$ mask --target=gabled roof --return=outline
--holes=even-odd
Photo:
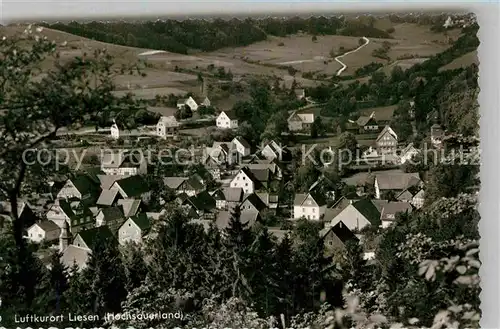
[[[93,214],[86,205],[78,201],[74,201],[60,200],[59,203],[60,208],[69,218],[71,223],[71,227],[79,226],[88,224],[93,222]]]
[[[69,179],[73,184],[78,191],[83,195],[90,194],[92,195],[96,195],[99,191],[99,187],[91,178],[84,174],[78,174],[74,177]]]
[[[394,216],[398,213],[410,212],[412,211],[412,207],[410,203],[408,202],[388,202],[383,208],[381,212],[381,220],[394,220]]]
[[[216,202],[214,198],[206,191],[202,191],[196,195],[188,198],[188,199],[184,201],[184,203],[188,202],[190,204],[198,210],[208,211],[213,210],[216,206]]]
[[[151,227],[151,221],[145,213],[140,213],[140,214],[130,217],[131,222],[132,221],[141,229],[142,233],[144,233],[148,232]]]
[[[117,242],[116,241],[110,229],[106,226],[101,226],[93,228],[87,230],[81,231],[77,234],[85,243],[89,248],[90,250],[94,250],[98,238],[101,238],[115,242]]]
[[[352,240],[357,241],[359,240],[353,232],[344,224],[340,221],[336,225],[328,227],[326,227],[320,231],[320,238],[325,238],[329,233],[334,235],[341,243],[345,245],[345,243]]]
[[[392,172],[390,173],[377,173],[376,176],[377,183],[380,190],[404,190],[412,186],[418,185],[421,181],[418,173],[406,173]]]
[[[102,190],[100,195],[96,203],[98,205],[107,206],[111,206],[115,200],[119,192],[117,189],[113,189],[109,190]]]
[[[238,136],[233,139],[233,144],[234,142],[234,141],[238,141],[240,144],[246,148],[251,148],[251,145],[243,138],[239,136]]]
[[[255,177],[253,171],[251,171],[248,167],[244,167],[240,169],[240,172],[243,172],[254,184],[259,185],[260,185],[260,180]]]
[[[411,151],[415,151],[419,152],[419,150],[414,147],[413,143],[409,143],[404,149],[402,149],[400,154],[403,155],[404,155],[409,152]]]
[[[147,183],[142,177],[138,175],[134,175],[117,181],[114,184],[118,185],[125,193],[128,198],[138,197],[145,193],[149,192],[149,188]]]
[[[295,195],[294,204],[296,206],[301,206],[305,201],[308,198],[309,194],[320,207],[326,204],[326,197],[318,193],[312,192],[308,192],[310,193],[303,193],[297,194]]]
[[[132,153],[127,150],[120,150],[110,153],[106,153],[103,157],[101,161],[101,166],[107,168],[133,167],[138,167],[142,159],[140,155]]]
[[[52,221],[50,220],[43,220],[45,221],[40,221],[32,225],[30,228],[36,225],[44,231],[47,232],[56,231],[60,230],[59,226]]]
[[[219,212],[216,219],[215,224],[218,229],[223,230],[229,227],[229,225],[231,217],[231,213],[227,211],[222,211],[220,212]],[[240,217],[240,221],[244,224],[248,223],[250,227],[254,225],[259,218],[259,216],[260,216],[258,212],[250,211],[242,211]]]
[[[268,182],[270,175],[270,170],[268,169],[251,169],[247,167],[248,168],[255,179],[260,182]]]
[[[247,201],[251,203],[256,209],[257,211],[261,211],[267,208],[266,204],[254,193],[247,195],[244,199],[242,203],[246,202]]]
[[[205,188],[204,183],[203,185],[202,178],[197,174],[193,174],[195,175],[190,176],[187,181],[186,183],[192,188],[195,190],[201,190]]]
[[[174,190],[178,189],[184,181],[188,180],[188,178],[186,177],[165,177],[163,180],[165,185],[170,188]]]
[[[408,190],[405,190],[403,191],[395,198],[399,201],[408,201],[413,199],[413,197],[412,193]]]
[[[100,210],[100,214],[102,212],[104,224],[109,227],[111,231],[113,231],[119,227],[126,219],[120,207],[107,207]]]
[[[176,116],[170,115],[172,116],[163,116],[159,119],[158,124],[160,124],[160,123],[167,127],[176,127],[180,125],[180,124],[175,117]]]
[[[130,176],[128,175],[97,175],[101,185],[101,189],[104,190],[109,190],[114,183],[116,181]]]
[[[373,121],[374,124],[378,124],[377,123],[374,117],[368,116],[360,116],[356,121],[357,125],[363,127],[369,123],[371,121]]]
[[[377,142],[387,133],[388,133],[394,137],[397,141],[398,137],[397,135],[387,124],[379,134],[376,140]]]
[[[379,211],[373,203],[369,200],[365,199],[362,199],[352,204],[372,225],[377,225],[378,227],[380,220],[380,213]]]
[[[136,215],[142,202],[141,199],[119,199],[118,203],[122,208],[123,213],[126,218]]]
[[[219,115],[219,117],[223,113],[231,120],[237,120],[237,118],[236,114],[232,111],[222,111]]]

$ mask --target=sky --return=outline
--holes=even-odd
[[[0,23],[5,24],[14,21],[24,21],[68,19],[108,18],[119,18],[133,15],[137,17],[143,16],[154,17],[183,16],[203,14],[208,15],[229,15],[234,13],[239,15],[273,13],[331,13],[341,11],[369,11],[377,8],[387,11],[407,9],[419,10],[428,9],[456,8],[458,4],[465,7],[471,1],[449,0],[431,1],[433,0],[387,2],[370,0],[366,1],[353,0],[331,1],[325,1],[273,0],[269,1],[261,0],[235,0],[227,1],[199,0],[176,1],[166,0],[147,1],[133,0],[32,0],[0,0]],[[492,0],[482,2],[497,2]]]

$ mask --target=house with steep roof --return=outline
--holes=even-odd
[[[128,199],[119,199],[117,205],[122,208],[121,209],[123,213],[126,218],[131,217],[136,215],[142,210],[144,210],[142,206],[142,200],[140,199],[136,199],[130,198]]]
[[[99,181],[101,190],[109,190],[112,185],[113,185],[115,181],[128,177],[130,175],[104,175],[106,174],[100,175],[100,173],[97,177]]]
[[[377,153],[381,155],[396,154],[398,143],[398,137],[394,130],[388,126],[385,126],[383,130],[379,134],[375,142],[377,149]]]
[[[380,224],[380,212],[374,204],[370,200],[362,199],[357,201],[350,204],[346,207],[337,215],[333,219],[328,225],[328,226],[332,227],[336,225],[341,221],[347,228],[353,232],[359,231],[368,226],[374,225],[378,227]]]
[[[114,182],[110,189],[117,189],[122,199],[126,199],[131,198],[138,199],[142,199],[146,203],[148,203],[151,197],[151,192],[147,183],[141,176],[136,175],[118,180]]]
[[[47,241],[49,242],[53,241],[58,240],[61,230],[57,224],[52,221],[48,220],[44,220],[36,223],[29,227],[27,231],[27,239],[35,243],[39,243],[43,241]]]
[[[162,116],[159,120],[156,126],[156,132],[157,136],[163,139],[165,139],[169,137],[176,137],[180,128],[180,124],[175,117],[176,116],[170,115],[172,116]]]
[[[79,232],[75,237],[72,243],[69,245],[62,251],[61,262],[69,268],[76,264],[80,270],[85,268],[90,255],[95,249],[99,240],[111,243],[116,243],[117,241],[110,230],[107,226],[101,226]]]
[[[205,149],[204,162],[205,165],[213,165],[218,166],[238,163],[238,159],[241,157],[236,147],[238,147],[231,142],[214,142],[212,146]]]
[[[283,173],[284,169],[282,165],[273,160],[272,162],[268,163],[260,163],[262,162],[246,164],[245,167],[246,167],[253,171],[258,170],[265,170],[269,171],[272,180],[273,179],[279,180],[283,178]]]
[[[59,191],[56,197],[59,199],[69,199],[76,198],[80,200],[83,200],[95,198],[99,195],[99,186],[91,179],[87,175],[83,174],[78,174],[73,177],[67,180],[63,187]]]
[[[423,187],[423,183],[420,178],[418,173],[391,172],[383,173],[385,172],[380,172],[375,175],[374,187],[375,189],[375,198],[380,199],[383,193],[388,191],[392,191],[398,194],[409,188],[416,187],[420,188]]]
[[[292,217],[292,219],[296,219],[305,218],[311,220],[320,221],[325,212],[326,208],[326,200],[324,196],[314,192],[310,192],[306,193],[300,193],[295,195]]]
[[[72,234],[75,234],[80,231],[94,227],[94,217],[88,205],[81,201],[76,199],[74,200],[60,200],[51,206],[49,210],[46,214],[46,218],[54,222],[62,229],[65,225],[66,221],[69,225],[69,229]]]
[[[109,207],[117,204],[117,203],[121,196],[120,195],[118,189],[105,189],[107,190],[102,190],[100,195],[96,203],[97,207]]]
[[[129,217],[118,229],[118,240],[121,245],[131,242],[139,244],[143,242],[143,237],[149,233],[152,223],[151,221],[145,213],[141,213],[134,216]]]
[[[323,241],[328,251],[332,250],[345,249],[346,244],[351,241],[358,242],[360,241],[355,234],[340,220],[338,223],[332,226],[327,226],[319,232],[320,237]]]
[[[241,157],[245,157],[250,155],[251,153],[251,145],[243,138],[239,136],[238,136],[234,138],[233,139],[231,143],[235,146],[236,150],[240,155]]]
[[[138,154],[128,150],[119,150],[104,154],[101,160],[101,170],[107,175],[134,175],[147,174],[147,162],[145,158],[142,154]]]
[[[257,194],[253,193],[251,194],[245,195],[242,202],[240,206],[240,209],[242,213],[247,211],[260,212],[266,209],[267,207],[265,203],[261,200]]]
[[[201,192],[194,196],[189,197],[182,202],[182,206],[188,210],[188,211],[193,212],[193,211],[197,214],[196,218],[202,217],[206,219],[213,218],[216,211],[216,203],[215,199],[211,196],[209,192],[205,190]]]
[[[112,233],[116,234],[118,229],[121,225],[126,219],[121,208],[122,207],[107,207],[101,209],[98,213],[95,218],[97,227],[102,226],[108,226]]]
[[[235,188],[241,188],[245,194],[251,194],[263,187],[260,179],[264,179],[263,178],[262,174],[259,180],[254,174],[254,171],[252,171],[246,167],[242,167],[236,175],[230,182],[230,187]]]
[[[238,119],[233,111],[223,111],[217,116],[216,120],[216,124],[217,128],[224,129],[234,129],[238,128]]]
[[[243,200],[244,193],[242,188],[235,188],[228,187],[222,188],[217,190],[212,193],[212,197],[216,200],[216,208],[219,209],[230,210],[236,206],[240,205]]]
[[[289,130],[292,131],[296,132],[297,131],[301,131],[310,130],[312,125],[313,124],[315,119],[315,115],[314,112],[310,111],[306,111],[298,112],[300,111],[295,111],[287,118],[288,126]]]
[[[199,106],[203,105],[204,106],[210,106],[211,104],[210,100],[206,97],[199,103],[197,103],[195,99],[191,96],[185,99],[179,99],[177,103],[177,108],[181,110],[184,106],[188,106],[193,112],[198,110]]]
[[[276,160],[281,161],[279,160],[283,159],[284,151],[282,145],[273,140],[271,140],[263,145],[261,148],[260,153],[263,157],[269,160]]]
[[[418,154],[419,154],[419,150],[413,146],[413,143],[409,143],[405,148],[401,150],[399,157],[400,157],[400,163],[403,164],[408,161],[412,160],[412,158]]]
[[[206,188],[204,184],[204,180],[198,175],[196,174],[189,177],[165,177],[164,182],[165,186],[173,190],[176,194],[180,194],[184,193],[189,196],[193,196],[205,190]]]
[[[413,209],[412,205],[408,202],[395,201],[379,200],[372,200],[372,203],[376,206],[380,213],[381,227],[386,228],[393,224],[398,213],[411,213]]]
[[[365,133],[371,133],[378,132],[379,128],[379,125],[375,118],[375,112],[372,112],[370,116],[360,116],[355,122],[358,127],[359,131],[360,134]]]
[[[279,200],[279,196],[276,194],[272,194],[265,192],[258,192],[256,193],[255,193],[262,201],[266,206],[267,208],[272,209],[276,209],[278,206]]]

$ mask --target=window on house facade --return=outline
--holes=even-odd
[[[312,208],[312,212],[315,213],[315,208]]]
[[[305,208],[302,208],[302,212],[305,213]]]

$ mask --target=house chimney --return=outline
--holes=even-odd
[[[69,243],[69,225],[67,221],[64,221],[63,227],[61,229],[61,233],[59,237],[59,250],[61,253],[68,247]]]

